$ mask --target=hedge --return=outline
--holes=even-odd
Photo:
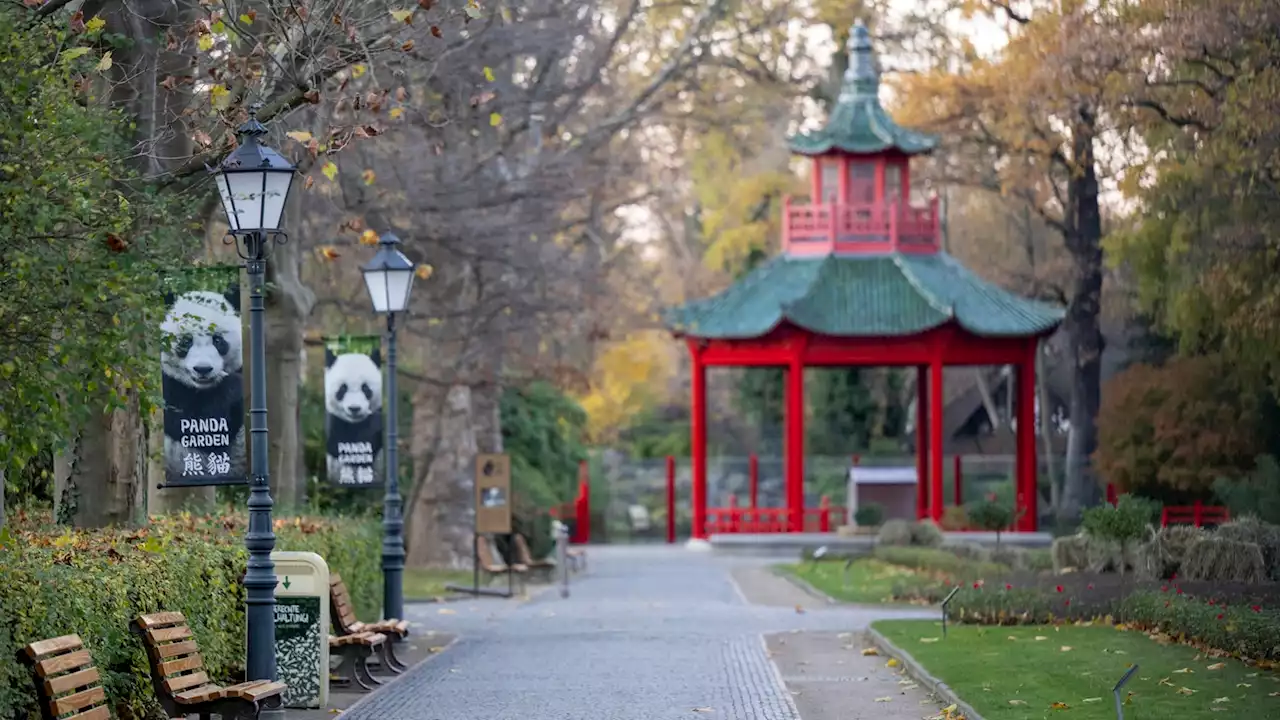
[[[209,674],[220,682],[233,682],[243,677],[245,619],[242,580],[246,561],[243,539],[246,524],[244,516],[196,517],[185,514],[152,519],[151,525],[143,529],[79,531],[24,522],[0,532],[0,693],[0,708],[13,709],[15,718],[38,718],[33,687],[28,670],[16,662],[16,652],[32,641],[70,633],[80,634],[102,674],[106,691],[120,720],[164,717],[152,696],[145,653],[127,626],[137,615],[164,609],[184,612],[192,626]],[[276,521],[277,550],[313,551],[325,557],[331,570],[343,574],[361,617],[380,616],[381,586],[378,561],[381,535],[376,522],[367,520],[300,518]]]
[[[997,563],[985,562],[964,558],[944,548],[885,546],[877,546],[872,553],[874,557],[884,562],[923,571],[944,574],[959,580],[978,580],[1003,574],[1009,572],[1009,567]]]
[[[1171,592],[1137,591],[1123,597],[1092,602],[1076,597],[1035,589],[985,584],[980,587],[963,586],[950,604],[951,616],[962,623],[1003,625],[1026,624],[1049,624],[1067,621],[1106,621],[1124,625],[1133,629],[1163,634],[1177,641],[1227,653],[1236,658],[1267,663],[1280,662],[1280,612],[1260,605],[1228,605]]]

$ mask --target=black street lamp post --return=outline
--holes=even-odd
[[[362,269],[375,312],[386,314],[388,343],[385,385],[387,389],[385,428],[385,487],[383,527],[382,564],[384,579],[384,619],[403,619],[403,573],[405,561],[403,503],[398,484],[397,378],[396,367],[397,357],[395,316],[407,310],[415,273],[414,264],[396,248],[402,241],[389,231],[379,238],[379,251]]]
[[[287,240],[281,228],[284,210],[296,168],[276,151],[258,141],[268,131],[256,118],[257,105],[253,107],[248,120],[237,129],[242,143],[216,168],[216,179],[230,228],[227,243],[235,242],[238,255],[245,261],[250,287],[250,409],[251,467],[248,532],[244,541],[249,554],[244,584],[246,588],[247,646],[246,680],[276,680],[277,674],[275,653],[274,592],[277,581],[271,556],[275,543],[272,520],[273,503],[269,490],[269,478],[264,337],[264,291],[266,264],[274,245]],[[281,718],[284,710],[278,707],[263,710],[261,718]]]

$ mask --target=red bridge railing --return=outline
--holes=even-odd
[[[737,533],[779,533],[792,532],[792,521],[790,509],[784,508],[754,508],[737,506],[735,497],[731,496],[728,507],[707,508],[707,532],[724,534]],[[824,496],[818,508],[805,508],[802,532],[831,532],[836,524],[842,524],[846,508],[831,505],[829,499]]]
[[[1208,506],[1197,500],[1192,506],[1165,506],[1162,511],[1161,523],[1163,527],[1189,524],[1199,528],[1208,525],[1220,525],[1230,521],[1230,511],[1224,506]]]

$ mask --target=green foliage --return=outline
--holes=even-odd
[[[1123,545],[1143,537],[1148,527],[1154,523],[1159,516],[1160,510],[1159,503],[1130,494],[1120,495],[1115,506],[1108,504],[1086,509],[1082,519],[1082,527],[1092,537],[1117,542]]]
[[[965,506],[966,516],[969,524],[973,527],[992,532],[999,533],[1010,529],[1015,519],[1012,505],[990,499],[985,499]]]
[[[1211,605],[1203,600],[1169,593],[1137,592],[1118,602],[1114,612],[1115,620],[1159,631],[1169,636],[1178,637],[1243,658],[1258,660],[1280,660],[1280,618],[1275,609],[1256,605],[1249,606],[1217,604]]]
[[[673,457],[690,457],[690,430],[687,407],[665,406],[648,409],[633,418],[630,424],[619,433],[621,447],[629,457],[639,459]]]
[[[1262,447],[1261,408],[1257,392],[1243,381],[1224,355],[1174,359],[1162,367],[1135,364],[1108,381],[1098,416],[1099,445],[1093,463],[1105,480],[1123,491],[1176,500],[1190,499],[1206,492],[1217,477],[1236,475],[1250,465]]]
[[[1251,514],[1268,523],[1280,525],[1280,464],[1274,455],[1264,454],[1257,457],[1253,471],[1240,478],[1218,478],[1212,486],[1218,500],[1228,507],[1232,514],[1239,516]]]
[[[588,458],[583,439],[587,418],[581,407],[554,386],[544,382],[535,382],[523,387],[507,387],[501,399],[501,423],[504,446],[512,461],[513,492],[522,495],[536,507],[547,508],[571,499],[576,492],[579,462]]]
[[[912,541],[911,524],[904,520],[892,519],[883,523],[877,536],[877,546],[910,546]]]
[[[93,653],[118,718],[153,717],[156,712],[142,644],[128,632],[128,623],[139,614],[164,610],[183,611],[192,626],[209,674],[226,683],[244,673],[244,592],[241,584],[246,558],[243,541],[247,523],[243,516],[203,517],[179,515],[154,519],[152,526],[141,530],[72,531],[47,525],[16,522],[0,545],[0,617],[0,707],[18,710],[18,718],[34,717],[34,694],[27,670],[16,662],[15,653],[28,642],[77,632]],[[277,549],[318,552],[347,583],[360,617],[370,619],[379,617],[382,587],[378,562],[381,534],[376,523],[335,519],[290,519],[277,522]]]
[[[880,525],[883,519],[884,511],[881,505],[874,503],[867,503],[859,505],[854,514],[854,519],[857,526],[862,527],[874,527]]]
[[[941,546],[945,538],[941,529],[934,523],[930,520],[926,519],[919,521],[912,526],[911,533],[913,546],[926,547],[935,548]]]
[[[807,412],[812,421],[806,424],[806,452],[818,455],[841,455],[863,450],[869,445],[876,415],[878,411],[861,369],[857,368],[816,369],[806,373],[806,395]]]
[[[62,24],[30,24],[26,8],[8,3],[0,8],[0,328],[0,383],[7,389],[0,396],[0,461],[9,475],[21,477],[30,460],[72,436],[71,429],[106,410],[138,406],[146,413],[158,398],[156,318],[162,302],[161,283],[167,267],[184,262],[182,226],[192,207],[163,201],[141,189],[125,160],[132,152],[128,119],[96,102],[81,102],[75,82],[98,62],[89,37],[69,35]]]

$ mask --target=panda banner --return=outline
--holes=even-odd
[[[380,474],[383,433],[381,352],[381,338],[377,336],[344,336],[325,337],[325,375],[327,474],[330,484],[349,487],[374,486]]]
[[[161,364],[163,376],[165,485],[171,487],[247,484],[243,387],[242,327],[240,313],[240,275],[238,266],[187,268],[166,278],[165,302],[166,310],[161,328]]]

